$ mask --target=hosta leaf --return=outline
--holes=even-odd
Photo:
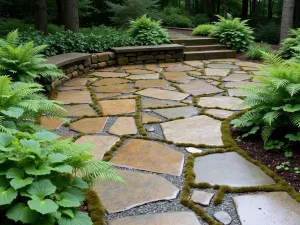
[[[291,141],[300,141],[300,132],[296,133],[298,134],[288,134],[284,137]]]
[[[62,162],[68,158],[67,156],[60,153],[53,153],[48,156],[49,160],[53,163],[57,163]]]
[[[73,186],[83,189],[84,189],[88,188],[88,184],[83,180],[79,178],[75,178],[72,180],[72,184],[71,182],[72,186]]]
[[[73,218],[74,218],[74,215],[73,210],[69,209],[65,209],[60,212],[64,215],[70,216],[68,217]]]
[[[64,193],[65,192],[69,193],[75,196],[79,199],[80,202],[83,202],[85,199],[85,194],[81,189],[74,187],[68,187],[64,189]]]
[[[47,166],[49,165],[43,164],[41,165],[37,168],[34,167],[36,166],[31,166],[25,167],[25,172],[30,175],[46,175],[51,173],[51,171],[52,167]]]
[[[0,112],[9,117],[16,118],[18,118],[23,115],[24,111],[22,108],[16,107],[10,107],[6,110],[1,110]]]
[[[24,172],[20,169],[16,168],[12,168],[8,170],[6,174],[6,178],[23,178],[24,176]]]
[[[47,214],[52,213],[58,210],[58,206],[53,200],[47,199],[34,199],[29,201],[28,200],[28,204],[31,209],[36,211],[42,214]]]
[[[81,204],[78,198],[75,196],[69,193],[65,192],[63,192],[60,197],[61,197],[60,201],[57,202],[57,204],[63,207],[79,207]]]
[[[93,225],[93,223],[90,217],[84,213],[79,211],[75,211],[74,213],[74,217],[72,218],[64,216],[63,216],[58,220],[58,224],[61,225]]]
[[[33,135],[40,141],[49,141],[56,140],[59,136],[52,132],[46,131],[40,131],[42,132],[37,132]]]
[[[248,137],[249,135],[257,133],[257,131],[261,128],[258,126],[253,127],[249,132],[248,132],[242,135],[242,138]]]
[[[58,165],[60,166],[53,167],[52,170],[62,173],[67,173],[72,174],[73,167],[69,165]]]
[[[55,193],[56,189],[56,187],[52,184],[50,180],[46,179],[38,181],[37,181],[33,183],[28,187],[27,192],[33,196],[35,196],[39,198],[44,198],[44,197],[52,194]]]
[[[23,203],[19,203],[9,208],[6,214],[7,217],[12,220],[16,222],[20,221],[25,224],[28,223],[33,223],[38,217],[39,216],[37,212],[32,210],[26,205]]]
[[[13,181],[12,179],[10,183],[12,187],[16,190],[26,186],[30,184],[34,181],[34,178],[30,177],[28,177],[24,179],[20,178],[14,178]]]
[[[17,196],[18,195],[17,191],[16,191],[12,188],[7,188],[9,189],[1,187],[0,188],[0,206],[2,205],[6,205],[11,203]]]
[[[38,142],[34,140],[31,140],[23,139],[19,141],[21,142],[19,143],[21,143],[23,147],[31,149],[36,149],[40,147],[40,146],[39,142]]]
[[[298,104],[294,105],[294,106],[290,104],[286,104],[283,108],[284,111],[289,112],[295,112],[300,111],[300,104]]]
[[[12,142],[13,138],[14,137],[10,134],[2,133],[0,133],[0,147],[6,147]]]

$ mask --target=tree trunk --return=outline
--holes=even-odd
[[[217,0],[217,14],[219,15],[220,14],[221,4],[221,0]]]
[[[241,18],[243,19],[247,19],[248,18],[248,14],[249,2],[248,0],[243,0],[242,5],[242,9]]]
[[[56,0],[57,14],[57,24],[59,25],[63,25],[64,23],[64,1],[62,0]]]
[[[185,12],[190,13],[191,11],[191,0],[185,0]]]
[[[257,2],[257,0],[252,0],[251,11],[251,17],[256,14]]]
[[[79,24],[78,5],[78,0],[64,0],[64,16],[65,14],[64,20],[64,24],[65,30],[69,30],[75,32],[79,32]]]
[[[46,0],[37,0],[33,1],[33,9],[35,29],[41,31],[46,34],[48,33],[48,20],[47,9]]]
[[[282,15],[281,22],[281,27],[280,40],[282,40],[288,37],[289,29],[292,28],[293,24],[293,20],[294,6],[295,0],[284,0],[283,5]]]
[[[273,16],[273,0],[268,0],[268,19],[271,20]]]

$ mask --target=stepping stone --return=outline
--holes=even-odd
[[[91,76],[104,77],[108,78],[117,77],[125,77],[129,75],[126,73],[109,72],[94,72],[90,74]]]
[[[213,193],[210,193],[202,191],[195,190],[192,195],[191,200],[196,203],[198,203],[202,205],[207,206],[211,203],[210,202],[214,195]]]
[[[110,150],[110,149],[114,144],[120,140],[118,137],[112,136],[104,136],[86,135],[88,136],[83,136],[78,139],[77,139],[75,143],[79,144],[83,144],[88,142],[92,143],[95,147],[95,149],[89,152],[89,153],[93,155],[95,160],[96,159],[101,160],[106,152]]]
[[[137,133],[137,129],[134,118],[132,117],[119,117],[111,127],[108,132],[112,134],[119,135],[131,134],[135,134]]]
[[[96,79],[94,78],[74,78],[70,80],[63,83],[64,86],[82,86],[87,85],[85,84],[89,81],[93,81]]]
[[[115,97],[121,94],[122,93],[102,93],[100,94],[96,94],[96,98],[99,99],[107,98],[114,97]]]
[[[235,65],[231,64],[221,63],[212,64],[214,63],[210,64],[207,65],[208,68],[223,69],[238,69],[239,67]]]
[[[225,225],[229,225],[231,223],[232,219],[231,217],[227,212],[223,211],[219,211],[215,213],[213,214],[215,215],[213,215],[215,219]]]
[[[189,147],[185,148],[185,150],[193,154],[196,153],[202,153],[203,151],[203,150],[196,148],[192,147]]]
[[[164,80],[139,80],[135,82],[135,87],[141,88],[158,87],[167,87],[170,85]]]
[[[196,216],[193,212],[165,212],[167,213],[149,214],[142,215],[136,216],[130,216],[121,218],[113,219],[108,221],[108,225],[161,225],[201,225]]]
[[[154,122],[158,122],[162,121],[162,120],[158,118],[148,114],[143,114],[142,117],[142,122],[145,123]]]
[[[159,67],[155,65],[148,64],[144,67],[147,69],[152,71],[157,72],[159,73],[163,71],[163,68],[159,68]]]
[[[132,75],[126,78],[129,78],[127,79],[140,80],[158,80],[159,78],[159,73],[152,73],[154,74],[149,73],[149,70],[148,72],[147,70],[148,74],[136,75]]]
[[[183,84],[177,85],[186,92],[191,94],[194,95],[208,94],[219,93],[223,92],[223,90],[216,87],[203,81],[197,80],[196,81],[192,81],[186,84]]]
[[[164,107],[181,106],[185,106],[187,105],[179,102],[171,101],[162,100],[148,99],[143,99],[141,100],[142,106],[142,108],[149,108]]]
[[[95,116],[97,115],[93,108],[86,104],[82,105],[68,105],[64,106],[64,107],[67,112],[67,116],[70,117],[78,117],[86,115],[87,116]]]
[[[224,86],[227,88],[234,88],[244,86],[258,86],[262,84],[255,82],[240,81],[238,82],[226,82]]]
[[[230,70],[228,69],[218,69],[206,68],[205,71],[205,75],[208,76],[216,76],[223,77],[227,76],[230,72]]]
[[[58,129],[62,126],[65,121],[57,119],[52,117],[48,117],[42,116],[40,119],[40,125],[50,130],[54,130]]]
[[[271,193],[252,194],[234,197],[233,199],[240,221],[242,225],[251,225],[255,224],[272,225],[299,225],[300,217],[300,204],[287,193],[285,192],[269,192]]]
[[[168,122],[160,123],[163,130],[164,135],[166,139],[172,141],[176,143],[186,143],[198,145],[199,144],[211,145],[215,145],[219,146],[223,145],[221,129],[221,121],[212,118],[204,115],[182,119]]]
[[[197,67],[201,68],[204,64],[200,61],[184,61],[184,63],[189,65],[193,67]]]
[[[191,77],[186,75],[186,73],[180,72],[165,72],[164,75],[167,80],[177,82],[185,83],[191,81],[189,80],[193,80],[196,78]]]
[[[229,58],[227,59],[213,59],[209,61],[213,62],[217,62],[224,63],[231,62],[235,62],[240,61],[234,58]]]
[[[220,118],[224,119],[229,117],[235,113],[232,111],[227,110],[213,109],[208,109],[204,112],[206,113]]]
[[[95,91],[95,92],[112,93],[117,93],[115,92],[123,93],[127,93],[135,91],[135,89],[129,84],[114,84],[116,85],[101,86],[97,87],[93,87],[93,88]]]
[[[194,70],[196,69],[190,66],[182,65],[184,66],[177,66],[169,67],[165,70],[167,71],[170,72],[174,72],[187,71]]]
[[[184,160],[184,155],[181,153],[163,144],[157,142],[139,139],[131,139],[123,146],[120,149],[114,156],[110,162],[118,166],[143,170],[148,171],[173,175],[180,176],[182,172]]]
[[[239,62],[234,63],[238,66],[245,67],[252,67],[256,68],[259,67],[263,67],[266,65],[250,62],[241,61]]]
[[[126,95],[118,97],[118,99],[123,99],[134,98],[138,97],[135,95]]]
[[[201,76],[203,75],[201,72],[197,71],[189,71],[189,73],[190,75]]]
[[[151,71],[140,69],[136,69],[132,70],[127,70],[127,72],[133,74],[134,75],[138,75],[149,74],[150,72]]]
[[[92,84],[94,86],[112,85],[117,84],[125,83],[129,83],[130,81],[125,79],[119,78],[105,78],[103,79],[102,79]]]
[[[65,92],[59,92],[56,100],[59,101],[63,102],[65,104],[69,104],[73,103],[77,104],[92,103],[92,100],[90,96],[90,92],[88,91],[69,91]]]
[[[225,109],[234,110],[240,110],[244,108],[240,107],[240,106],[243,102],[243,100],[239,98],[224,96],[216,96],[212,97],[201,97],[198,102],[198,106],[199,105],[203,107],[213,108],[217,107]]]
[[[190,117],[198,114],[198,108],[190,106],[187,106],[183,107],[177,107],[173,108],[157,109],[152,111],[164,117],[169,119],[181,117]]]
[[[87,133],[97,133],[102,132],[105,125],[107,121],[108,117],[99,117],[95,118],[85,118],[75,122],[71,124],[70,129],[78,132]]]
[[[181,101],[184,103],[193,104],[193,101],[190,99],[185,100]]]
[[[163,68],[171,67],[178,66],[182,66],[182,64],[176,63],[159,63],[159,66]]]
[[[115,67],[105,67],[107,68],[98,69],[99,72],[114,72],[118,69]]]
[[[232,74],[228,76],[223,79],[223,81],[241,81],[250,80],[251,77],[249,75],[243,74]]]
[[[167,87],[162,87],[159,89],[169,90],[173,91],[177,91],[178,90],[174,87],[171,86]]]
[[[176,100],[179,101],[184,99],[188,97],[190,94],[181,93],[173,91],[164,90],[153,88],[150,88],[137,92],[136,93],[143,96],[155,98],[160,99],[172,100]]]
[[[251,74],[258,76],[268,76],[268,73],[260,71],[250,71]]]
[[[243,70],[248,71],[259,71],[259,69],[258,68],[250,67],[241,67]]]
[[[234,97],[246,97],[248,96],[247,92],[239,89],[227,89],[228,95]]]
[[[61,137],[58,138],[58,140],[63,140],[73,138],[75,135],[68,133],[64,133],[66,134],[57,134]]]
[[[73,91],[71,90],[76,91],[74,90],[81,91],[87,91],[87,88],[84,86],[71,86],[63,87],[65,86],[61,86],[57,88],[57,91]]]
[[[131,70],[140,69],[141,67],[141,65],[125,65],[121,66],[121,69],[126,70]]]
[[[195,159],[194,168],[195,176],[196,174],[195,182],[198,183],[206,182],[212,185],[227,185],[233,187],[239,187],[269,185],[275,184],[275,182],[268,176],[258,167],[251,163],[235,152],[228,152],[226,153],[219,153],[202,156]]]
[[[96,192],[101,200],[104,207],[109,214],[118,212],[122,212],[132,208],[152,202],[175,199],[179,193],[179,189],[171,183],[164,178],[157,175],[150,174],[146,173],[136,172],[124,170],[117,170],[118,174],[126,181],[126,184],[117,183],[115,182],[106,182],[96,181],[93,188]]]
[[[103,100],[98,102],[101,108],[104,115],[115,115],[131,113],[135,112],[135,99],[121,99],[119,100]]]

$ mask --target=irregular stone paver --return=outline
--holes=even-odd
[[[142,117],[142,122],[144,123],[155,122],[159,122],[162,120],[158,118],[148,114],[143,114]]]
[[[165,213],[153,214],[149,214],[137,216],[124,217],[122,218],[115,219],[108,221],[108,225],[201,225],[198,220],[196,216],[193,212],[167,212]]]
[[[114,156],[111,161],[115,165],[119,165],[117,166],[139,169],[149,171],[168,174],[178,176],[180,176],[182,172],[184,160],[184,155],[169,147],[160,143],[152,141],[137,139],[131,139],[130,141],[120,148],[120,149]]]
[[[147,64],[146,66],[145,64],[145,68],[152,71],[160,73],[161,71],[162,73],[163,68],[161,68],[155,65],[151,64]]]
[[[227,212],[223,211],[219,211],[215,213],[213,214],[215,215],[213,215],[215,219],[225,225],[229,225],[231,223],[232,219],[231,217]]]
[[[186,84],[179,84],[178,86],[186,92],[191,94],[194,95],[208,94],[219,93],[223,92],[223,90],[216,87],[203,81],[195,80],[197,81],[192,81]]]
[[[163,100],[149,99],[142,99],[141,104],[142,102],[142,108],[147,108],[164,107],[181,106],[185,106],[187,105],[179,102]]]
[[[150,88],[146,89],[135,93],[145,96],[160,99],[175,100],[180,101],[178,100],[182,100],[188,97],[189,95],[190,94],[181,93],[173,91],[163,90],[158,89],[154,88]]]
[[[94,83],[93,82],[93,86],[97,86],[110,85],[118,84],[127,83],[131,81],[121,78],[105,78],[103,79],[102,79]]]
[[[185,150],[193,154],[196,153],[202,153],[203,151],[203,150],[193,147],[188,147],[186,148],[185,149]]]
[[[208,76],[215,76],[224,77],[228,75],[230,71],[231,70],[225,69],[218,69],[206,68],[205,71],[205,75]]]
[[[248,93],[242,90],[236,89],[227,89],[228,95],[234,97],[244,97],[248,96]]]
[[[91,97],[90,96],[90,92],[88,91],[68,91],[64,92],[59,92],[56,100],[59,101],[63,102],[65,104],[69,104],[73,103],[77,104],[92,103]]]
[[[129,75],[126,73],[110,72],[94,72],[90,74],[91,76],[102,77],[106,78],[119,77],[125,77]]]
[[[251,71],[250,70],[251,74],[258,76],[268,76],[268,73],[261,71]]]
[[[99,72],[113,72],[117,71],[117,68],[115,67],[105,67],[107,68],[98,69]]]
[[[238,69],[239,67],[235,65],[231,64],[221,63],[215,63],[217,64],[211,63],[213,64],[208,64],[207,67],[209,68],[224,69]]]
[[[199,61],[184,61],[184,63],[189,65],[193,67],[199,67],[199,68],[203,67],[204,63],[203,65],[203,62]]]
[[[240,82],[226,82],[224,86],[227,88],[234,88],[244,86],[257,86],[261,84],[256,82],[238,81]]]
[[[121,68],[121,69],[126,70],[131,70],[140,69],[141,67],[141,65],[123,65]]]
[[[195,70],[195,68],[190,66],[175,66],[171,67],[168,67],[166,70],[166,71],[171,72],[175,72],[186,71]]]
[[[61,86],[57,88],[57,91],[73,91],[71,90],[76,91],[74,90],[82,91],[86,91],[87,89],[87,87],[83,86]]]
[[[235,152],[228,152],[226,153],[222,153],[212,154],[196,158],[194,163],[195,181],[197,183],[206,182],[212,185],[227,185],[233,187],[260,186],[263,185],[270,185],[276,183],[268,176],[258,167],[251,163]]]
[[[204,75],[199,71],[189,71],[190,76],[191,75],[200,76]]]
[[[98,117],[96,118],[85,118],[75,122],[71,124],[70,129],[78,132],[87,133],[97,133],[102,132],[108,118],[109,117]]]
[[[164,80],[139,80],[135,82],[135,87],[141,88],[158,87],[167,87],[170,85]]]
[[[82,105],[68,105],[64,106],[67,112],[67,116],[70,117],[78,117],[86,115],[89,116],[93,116],[97,115],[93,108],[86,104]]]
[[[166,118],[170,119],[180,117],[190,117],[198,114],[198,108],[190,106],[185,106],[187,107],[179,107],[171,108],[157,109],[152,111]]]
[[[259,69],[258,68],[250,67],[242,67],[243,70],[248,71],[258,71]]]
[[[245,67],[251,67],[255,68],[260,67],[265,67],[263,66],[265,65],[256,63],[250,62],[241,61],[239,62],[234,63],[238,66]]]
[[[134,118],[132,117],[119,117],[115,122],[110,128],[108,132],[112,134],[119,135],[131,134],[135,134],[137,133],[137,129]]]
[[[92,143],[95,147],[95,149],[89,152],[94,156],[94,160],[95,159],[101,160],[106,152],[110,150],[110,149],[116,142],[120,140],[118,137],[112,136],[107,136],[109,135],[104,136],[86,135],[87,136],[83,136],[78,139],[77,139],[75,143],[80,144],[88,143],[88,142]]]
[[[150,71],[146,70],[139,69],[135,69],[133,70],[127,70],[127,72],[135,75],[140,75],[152,73]]]
[[[232,74],[228,76],[224,78],[223,77],[223,81],[242,81],[249,80],[251,77],[249,75],[243,74]]]
[[[147,74],[137,75],[132,75],[127,77],[128,79],[137,80],[155,80],[159,79],[159,73],[152,73],[152,74],[148,72]]]
[[[87,85],[85,84],[89,81],[93,81],[96,79],[94,78],[74,78],[70,80],[63,83],[64,86],[82,86]]]
[[[178,63],[159,63],[159,66],[163,68],[171,67],[178,66],[182,66],[182,64]]]
[[[236,110],[243,109],[243,108],[239,106],[243,103],[243,100],[239,98],[224,96],[216,96],[212,97],[200,97],[199,102],[198,100],[198,105],[205,107],[212,108],[217,107],[225,109]]]
[[[40,119],[40,125],[50,130],[54,130],[58,129],[63,125],[64,121],[62,120],[57,119],[52,117],[48,117],[42,116]]]
[[[135,89],[129,84],[114,84],[116,85],[101,86],[97,87],[93,87],[93,88],[95,91],[95,92],[112,93],[118,92],[121,93],[129,93],[135,91]]]
[[[131,113],[135,112],[135,99],[122,99],[118,100],[103,100],[98,102],[102,110],[104,115],[115,115],[122,114]]]
[[[165,72],[164,75],[167,80],[172,81],[184,83],[189,82],[191,80],[196,79],[192,77],[186,75],[186,73],[182,72]]]
[[[224,119],[229,117],[235,113],[232,111],[227,110],[213,109],[208,109],[204,112],[206,113],[220,118],[224,118]]]
[[[224,144],[221,138],[222,134],[221,133],[221,121],[214,119],[204,115],[182,119],[163,123],[160,124],[163,130],[164,135],[166,139],[172,141],[176,143],[185,143],[196,144],[215,145],[219,146]]]
[[[115,97],[121,94],[122,93],[102,93],[100,94],[96,94],[96,98],[99,99],[107,98],[114,97]]]
[[[195,190],[192,195],[191,198],[192,201],[196,203],[198,203],[202,205],[208,206],[209,205],[211,200],[214,195],[213,193],[210,193],[202,191]]]
[[[122,170],[118,170],[118,174],[126,181],[126,185],[114,182],[96,182],[93,188],[99,196],[103,205],[108,212],[109,213],[119,212],[130,209],[134,207],[148,203],[157,201],[162,200],[168,200],[176,198],[179,192],[178,188],[164,178],[157,175],[149,174],[145,173]]]
[[[266,193],[247,195],[232,197],[237,210],[238,215],[242,225],[251,225],[255,224],[272,225],[299,225],[300,217],[300,204],[287,193],[285,192],[273,192],[269,193]]]

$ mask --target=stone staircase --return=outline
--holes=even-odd
[[[226,45],[224,45],[218,44],[218,39],[216,38],[204,37],[185,37],[187,38],[182,38],[172,39],[173,44],[180,44],[185,46],[184,53],[184,58],[186,61],[197,60],[222,59],[225,58],[235,58],[236,56],[236,51],[227,49]]]

